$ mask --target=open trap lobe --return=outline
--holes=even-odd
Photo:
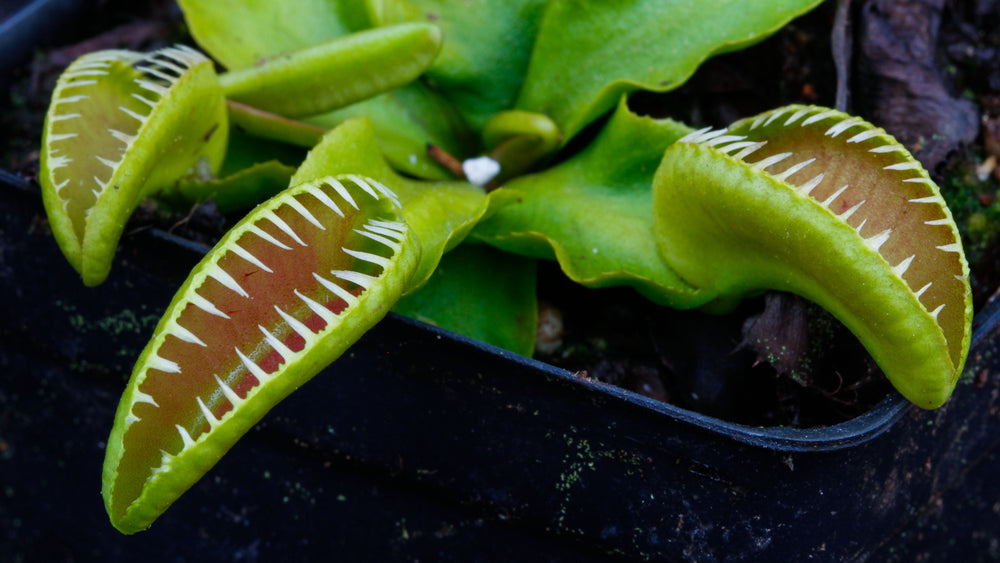
[[[689,136],[687,141],[706,144],[769,173],[819,203],[855,230],[872,250],[876,251],[907,285],[928,313],[935,318],[949,343],[949,351],[954,365],[960,363],[963,353],[966,318],[968,268],[950,212],[935,185],[919,163],[886,132],[858,118],[833,110],[811,106],[788,106],[738,122],[725,130],[703,130]]]
[[[228,240],[224,250],[202,264],[172,316],[165,318],[143,367],[123,440],[129,455],[122,458],[118,474],[151,475],[168,466],[172,458],[227,420],[232,413],[318,340],[341,321],[344,314],[389,266],[393,255],[399,251],[407,229],[396,212],[393,194],[379,184],[356,177],[339,181],[331,178],[295,188]],[[137,497],[143,479],[123,481],[116,497],[124,501]]]

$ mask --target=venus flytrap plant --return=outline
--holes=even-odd
[[[119,407],[104,463],[104,500],[113,525],[128,534],[145,528],[220,458],[267,410],[331,362],[392,308],[491,339],[530,354],[532,329],[500,327],[489,306],[521,307],[506,320],[535,319],[534,258],[556,259],[569,278],[588,286],[630,285],[660,305],[723,311],[745,297],[770,288],[797,292],[827,308],[855,333],[901,392],[921,407],[938,407],[952,390],[968,349],[971,308],[967,267],[950,214],[926,172],[890,136],[857,118],[821,108],[792,106],[735,124],[726,131],[697,130],[673,120],[638,116],[627,105],[628,92],[677,88],[708,56],[754,43],[818,3],[814,0],[745,3],[638,0],[625,5],[565,0],[522,0],[506,3],[393,0],[298,2],[293,9],[247,0],[180,0],[195,40],[229,71],[216,77],[207,59],[189,49],[176,50],[195,62],[175,68],[174,56],[98,54],[66,72],[47,123],[43,183],[53,230],[88,284],[103,278],[124,219],[142,197],[214,198],[227,210],[251,205],[283,188],[240,221],[197,266],[172,301],[136,365]],[[228,117],[249,134],[313,148],[295,170],[275,162],[256,164],[218,181],[183,178],[203,158],[217,171]],[[107,135],[127,147],[109,157],[102,145],[74,141],[73,120],[107,120],[109,102],[85,104],[94,74],[107,82],[97,97],[150,107],[149,132],[117,126]],[[425,145],[466,160],[488,154],[501,168],[487,190],[464,179],[443,179]],[[169,131],[184,148],[166,168],[133,155],[168,138]],[[96,193],[84,189],[98,164],[135,178],[125,198],[101,175]],[[570,154],[567,143],[610,112],[588,144]],[[94,253],[66,243],[74,237],[96,241],[103,270],[89,265]],[[468,237],[521,256],[496,257],[497,250],[471,245],[444,257]],[[134,119],[147,115],[126,104],[120,113]],[[479,297],[484,303],[450,299],[450,293]],[[86,239],[93,223],[104,234]]]

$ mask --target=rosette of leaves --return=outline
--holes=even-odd
[[[569,277],[587,286],[630,285],[659,304],[722,311],[742,298],[768,288],[796,291],[830,309],[859,337],[904,395],[923,407],[938,406],[950,392],[968,349],[969,314],[967,270],[950,216],[928,175],[890,136],[859,120],[819,108],[785,108],[718,132],[698,131],[674,120],[639,117],[625,103],[631,91],[665,91],[681,85],[706,57],[752,44],[819,3],[815,0],[767,2],[644,0],[617,3],[577,0],[468,1],[390,0],[360,2],[303,0],[291,6],[255,0],[179,0],[195,41],[227,70],[218,80],[232,119],[244,132],[312,148],[282,191],[249,213],[195,269],[172,302],[137,364],[116,416],[105,465],[104,494],[111,521],[126,534],[145,528],[210,467],[269,408],[335,358],[391,308],[530,355],[534,340],[534,260],[555,258]],[[224,181],[181,183],[171,197],[216,197],[232,207],[249,206],[284,187],[283,181],[254,182],[271,173],[258,162]],[[426,146],[463,160],[487,154],[500,168],[492,190],[450,176]],[[577,151],[569,144],[584,128],[607,116],[592,140]],[[447,255],[467,238],[493,246],[469,245]],[[924,362],[919,366],[906,356],[917,351]],[[488,314],[501,306],[509,315]]]

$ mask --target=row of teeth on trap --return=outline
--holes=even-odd
[[[745,162],[752,167],[765,172],[770,168],[794,156],[794,152],[784,152],[772,155],[755,162],[748,162],[747,158],[767,144],[768,140],[749,140],[747,135],[729,134],[730,130],[705,127],[683,137],[677,141],[711,147],[739,161]],[[848,144],[861,142],[875,138],[884,138],[884,132],[869,125],[860,118],[852,117],[838,122],[827,129],[823,135],[834,138],[855,126],[865,126],[866,130],[847,138],[844,142]],[[850,186],[845,184],[821,201],[810,195],[825,178],[825,173],[821,172],[794,188],[802,195],[807,196],[832,212],[831,206]],[[918,173],[922,166],[917,161],[905,160],[884,166],[883,170],[903,173],[914,171],[902,182],[926,184],[936,188],[932,181]],[[866,218],[853,228],[870,248],[878,254],[893,232],[891,227],[869,237],[862,236],[861,232],[868,222]],[[788,178],[815,162],[817,158],[810,158],[790,166],[780,173],[770,175],[780,182],[787,182]],[[750,127],[751,131],[770,124],[784,114],[786,110],[778,110],[758,116]],[[840,113],[835,110],[827,110],[816,113],[799,123],[803,128]],[[869,152],[879,154],[898,152],[905,153],[905,149],[894,142],[873,147]],[[916,256],[912,254],[891,268],[901,280]],[[837,218],[845,222],[865,204],[867,200],[862,200],[841,213],[833,213]],[[939,195],[933,195],[912,199],[909,203],[944,205]],[[783,125],[790,125],[811,112],[815,112],[815,108],[803,108],[793,113]],[[935,247],[942,252],[962,253],[961,243],[956,241],[949,244]],[[950,225],[951,220],[948,216],[925,222],[928,226]],[[922,303],[932,318],[937,319],[945,304],[940,304],[932,309],[926,304]],[[929,282],[921,288],[913,288],[918,301],[934,283]]]
[[[294,289],[295,294],[315,313],[325,321],[325,327],[316,333],[302,322],[275,305],[274,309],[291,331],[302,339],[305,345],[297,351],[291,349],[263,326],[258,326],[264,340],[281,358],[281,363],[287,365],[294,362],[310,348],[309,343],[313,342],[345,312],[333,313],[317,302]],[[371,218],[354,232],[386,247],[393,254],[400,253],[408,228],[405,223]],[[360,210],[360,205],[341,182],[332,177],[315,184],[303,184],[301,194],[309,193],[339,216],[344,216],[341,205],[335,202],[336,196],[354,210]],[[235,346],[234,351],[243,367],[259,382],[242,398],[217,375],[213,375],[219,392],[234,407],[227,414],[237,411],[263,384],[273,379],[277,374],[267,372]],[[354,175],[344,177],[376,201],[383,196],[399,208],[398,196],[379,182]],[[207,346],[198,336],[178,323],[181,307],[168,324],[165,333],[185,342],[202,346]],[[274,213],[275,208],[261,216],[260,220],[269,222],[300,246],[309,246],[304,237]],[[249,293],[215,263],[206,269],[206,277],[210,277],[241,296],[249,298]],[[357,303],[358,297],[334,282],[314,272],[313,277],[326,289],[344,301],[349,307]],[[336,279],[355,284],[364,291],[370,288],[376,277],[348,270],[330,272]],[[182,373],[180,365],[155,353],[150,356],[146,368],[176,374]],[[229,320],[229,316],[195,291],[188,296],[190,304],[207,313]],[[287,205],[321,231],[326,228],[292,195],[283,200],[278,207]],[[390,258],[342,247],[343,252],[361,260],[381,266],[383,272],[389,267]],[[240,246],[235,240],[228,249],[268,273],[274,273],[261,259]],[[216,417],[200,397],[196,397],[197,406],[212,430],[220,425],[227,416]],[[282,250],[293,250],[253,223],[246,229]],[[183,452],[198,441],[184,426],[175,425],[181,439]],[[135,388],[135,404],[144,403],[158,407],[154,397]],[[161,464],[154,472],[164,471],[176,455],[162,450]],[[140,421],[132,411],[129,415],[129,423]]]
[[[93,158],[108,168],[107,177],[92,176],[96,186],[90,190],[96,199],[108,187],[111,177],[124,158],[127,148],[134,143],[141,128],[169,90],[190,68],[207,60],[202,54],[186,46],[179,45],[158,50],[132,63],[133,67],[141,73],[133,81],[144,93],[133,92],[129,95],[143,104],[145,112],[139,112],[122,105],[118,106],[119,110],[136,121],[129,132],[111,128],[106,129],[110,135],[122,143],[115,157],[108,158],[96,153]],[[77,87],[98,87],[101,79],[110,75],[111,67],[116,63],[125,62],[135,56],[129,51],[108,50],[81,57],[62,77],[63,85],[59,97],[53,101],[53,106],[69,105],[89,100],[91,96],[83,93],[74,93]],[[54,170],[67,166],[73,162],[72,158],[62,154],[55,144],[78,136],[80,132],[67,132],[48,136],[49,170]],[[50,118],[52,123],[83,118],[82,113],[71,111],[53,114]],[[70,176],[55,185],[58,194],[70,183]],[[63,196],[65,206],[68,198]]]

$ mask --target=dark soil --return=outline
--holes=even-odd
[[[745,302],[735,313],[719,317],[694,311],[678,311],[654,306],[630,289],[589,290],[565,280],[555,265],[544,264],[540,272],[540,294],[543,309],[555,309],[563,320],[562,344],[549,354],[539,354],[539,359],[579,372],[582,376],[605,381],[672,404],[728,420],[752,425],[810,427],[844,421],[864,412],[885,397],[892,388],[853,336],[821,309],[797,297],[775,293]]]
[[[789,103],[812,103],[838,107],[876,122],[909,146],[938,181],[960,225],[973,269],[972,283],[977,311],[1000,286],[1000,247],[995,244],[1000,202],[1000,5],[996,0],[842,0],[825,4],[749,50],[711,59],[678,91],[663,95],[637,94],[631,101],[634,108],[655,115],[669,115],[686,123],[723,126],[736,119]],[[695,312],[677,312],[654,306],[628,289],[587,290],[568,282],[552,264],[543,264],[540,273],[540,294],[546,319],[561,319],[547,351],[538,358],[655,398],[732,421],[756,425],[818,426],[835,423],[857,416],[885,397],[892,389],[859,344],[829,315],[798,298],[773,293],[748,302],[732,315],[715,317]],[[0,166],[26,177],[35,176],[41,123],[53,83],[63,67],[84,51],[116,47],[146,51],[182,39],[180,14],[173,2],[162,0],[135,5],[105,1],[106,20],[79,35],[89,38],[39,55],[16,79],[0,113],[0,127],[5,131]],[[221,217],[209,206],[174,215],[148,205],[132,219],[131,230],[157,228],[210,244],[235,218]]]

